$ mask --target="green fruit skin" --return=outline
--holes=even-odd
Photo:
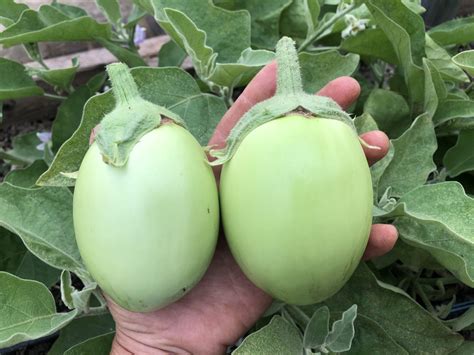
[[[232,159],[224,165],[220,183],[221,211],[225,233],[233,255],[243,271],[252,282],[275,298],[290,304],[305,305],[320,302],[335,294],[348,280],[360,261],[366,246],[371,225],[372,189],[370,170],[358,138],[348,125],[339,121],[327,119],[309,118],[299,115],[293,115],[273,120],[258,127],[244,138]]]
[[[88,270],[103,290],[119,305],[131,311],[146,312],[161,308],[175,301],[189,291],[201,278],[209,265],[214,252],[218,234],[219,218],[218,193],[214,176],[201,147],[191,134],[183,128],[174,124],[165,124],[145,135],[134,147],[125,166],[120,168],[105,164],[96,143],[91,145],[81,165],[75,188],[73,210],[75,232],[80,253]]]

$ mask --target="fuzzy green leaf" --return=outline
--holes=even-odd
[[[29,188],[35,187],[35,184],[40,175],[45,172],[49,168],[43,160],[35,160],[32,164],[25,168],[13,170],[5,177],[4,181],[16,186],[20,187]]]
[[[158,66],[163,67],[175,66],[180,67],[184,61],[187,55],[186,51],[185,51],[172,40],[170,40],[161,47],[158,56]]]
[[[20,17],[22,12],[28,9],[27,4],[17,3],[13,0],[0,0],[0,7],[1,11],[0,16],[0,24],[6,27],[10,26],[17,21]]]
[[[421,115],[415,120],[410,128],[402,135],[398,138],[391,141],[394,147],[394,153],[393,157],[380,178],[378,186],[378,195],[383,194],[388,187],[392,187],[391,194],[396,197],[401,196],[414,188],[424,184],[427,180],[428,176],[436,167],[433,161],[433,155],[437,148],[437,143],[432,120],[426,115]],[[412,147],[416,147],[415,151]]]
[[[342,290],[325,302],[331,311],[331,315],[339,315],[354,304],[357,304],[357,318],[355,322],[355,336],[351,353],[369,354],[376,353],[371,346],[376,342],[380,354],[401,354],[416,353],[445,354],[455,349],[462,343],[463,339],[460,335],[452,331],[403,292],[395,287],[384,284],[378,281],[368,267],[362,263]],[[314,306],[309,306],[302,308],[310,312]],[[393,352],[384,349],[385,346]]]
[[[66,269],[83,275],[87,275],[81,260],[74,236],[72,216],[72,193],[66,188],[55,188],[27,189],[14,186],[4,182],[0,187],[0,225],[21,237],[27,248],[39,258],[48,264],[59,269]]]
[[[471,75],[474,76],[474,50],[470,50],[468,51],[464,51],[458,54],[452,58],[453,62],[464,70]]]
[[[306,348],[319,348],[325,344],[325,341],[329,333],[329,319],[330,315],[328,307],[323,306],[315,310],[308,323],[304,332],[303,345]]]
[[[110,314],[105,314],[98,316],[91,316],[75,319],[64,328],[61,331],[58,339],[54,343],[51,349],[49,350],[48,355],[63,355],[65,351],[76,345],[94,337],[106,334],[113,332],[115,328],[115,324]]]
[[[166,14],[167,8],[172,9],[176,12],[180,12],[192,21],[196,28],[204,32],[206,37],[205,43],[218,55],[218,63],[234,63],[240,56],[243,50],[250,47],[250,14],[246,11],[228,11],[214,5],[211,1],[203,0],[199,0],[190,2],[179,0],[148,0],[149,4],[153,7],[156,18],[162,27],[178,44],[184,48],[181,37],[177,34],[173,24],[171,24]],[[197,40],[200,35],[196,32],[188,31],[186,37],[187,42],[193,42]]]
[[[426,43],[425,49],[427,57],[433,64],[437,68],[444,80],[453,80],[459,82],[469,82],[468,76],[452,61],[451,57],[447,51],[436,43],[429,35],[425,35]]]
[[[52,295],[44,285],[36,281],[24,280],[10,274],[4,272],[0,272],[0,283],[2,287],[0,290],[0,297],[2,305],[0,309],[0,347],[3,348],[17,344],[24,341],[35,339],[54,333],[59,329],[67,325],[77,314],[76,310],[66,313],[56,313],[56,308],[54,299]]]
[[[25,10],[17,22],[0,33],[0,44],[8,46],[25,43],[32,43],[44,41],[90,41],[99,38],[109,38],[111,35],[111,28],[110,24],[101,24],[92,18],[87,16],[76,17],[70,11],[65,11],[61,8],[49,5],[42,5],[38,11],[29,10]]]
[[[61,89],[67,91],[71,90],[71,85],[74,78],[79,67],[79,63],[76,58],[73,58],[71,67],[58,69],[48,69],[50,70],[42,69],[29,69],[30,75],[35,75],[44,81],[53,86]]]
[[[398,138],[410,125],[411,121],[409,111],[409,106],[403,97],[395,92],[382,89],[373,89],[364,104],[364,113],[370,114],[376,122],[379,129],[385,132],[392,138]]]
[[[433,121],[436,127],[455,118],[465,118],[472,119],[474,116],[474,100],[458,99],[448,99],[442,102],[441,102],[433,118]]]
[[[341,49],[358,54],[363,57],[371,57],[381,59],[387,63],[398,64],[397,56],[392,46],[385,33],[381,29],[375,28],[377,29],[367,29],[359,33],[355,36],[351,36],[345,39],[341,43]]]
[[[293,2],[290,0],[265,1],[253,0],[240,1],[224,0],[213,1],[215,5],[232,11],[241,10],[247,10],[251,16],[251,39],[253,47],[268,49],[274,49],[277,42],[280,37],[279,32],[279,23],[282,11],[283,11]]]
[[[279,315],[273,317],[269,324],[248,336],[236,350],[231,354],[236,355],[242,355],[263,353],[268,354],[299,354],[302,350],[302,340],[298,329],[286,321]]]
[[[10,162],[16,165],[23,166],[32,164],[36,160],[43,158],[43,152],[37,149],[37,147],[41,142],[36,133],[32,132],[30,133],[22,134],[17,136],[13,138],[12,145],[12,149],[5,151],[0,148],[0,158]]]
[[[428,33],[437,43],[444,46],[456,44],[463,44],[471,42],[474,37],[474,15],[469,17],[461,18],[452,20],[441,24],[429,30]]]
[[[464,130],[460,132],[456,145],[449,149],[446,153],[444,157],[443,162],[446,168],[448,175],[452,177],[458,176],[461,173],[474,170],[474,130]]]
[[[86,354],[103,355],[109,355],[114,337],[116,332],[111,332],[109,333],[103,334],[86,340],[72,347],[63,353],[66,355],[82,355]]]
[[[406,216],[397,219],[396,224],[401,236],[411,244],[426,250],[441,264],[453,273],[463,282],[471,287],[474,287],[474,225],[470,222],[474,211],[474,200],[466,195],[461,184],[457,182],[446,182],[422,186],[407,193],[400,199],[399,204],[393,214]]]
[[[381,28],[391,43],[395,52],[407,85],[412,103],[416,106],[423,101],[423,72],[421,68],[425,42],[424,33],[424,23],[422,18],[410,10],[400,2],[377,0],[367,0],[366,4],[373,16],[379,28]]]
[[[0,271],[5,271],[21,278],[39,281],[49,288],[53,286],[59,279],[60,271],[43,262],[31,253],[24,245],[20,238],[7,230],[3,228],[0,228]]]
[[[98,7],[104,15],[105,15],[109,22],[117,26],[121,23],[122,17],[120,10],[120,4],[118,0],[95,0],[96,3]]]
[[[350,54],[342,55],[337,51],[327,51],[317,54],[312,54],[303,52],[298,55],[301,68],[304,91],[311,93],[315,93],[322,88],[329,82],[341,76],[351,76],[356,70],[359,64],[359,56],[355,54]]]
[[[21,64],[4,58],[0,58],[0,100],[19,98],[29,96],[42,95],[44,90],[37,86],[33,79],[29,76],[25,70],[25,67]]]

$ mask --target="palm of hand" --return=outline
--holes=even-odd
[[[272,301],[270,297],[251,283],[241,271],[231,255],[224,239],[221,235],[214,258],[204,277],[191,292],[178,301],[160,310],[149,313],[134,313],[121,308],[109,300],[109,307],[116,322],[116,335],[111,353],[133,353],[146,354],[169,353],[218,354],[224,352],[228,344],[232,344],[256,322]],[[227,113],[219,124],[210,144],[222,146],[228,134],[237,121],[250,107],[274,94],[276,65],[271,63],[258,74]],[[356,100],[360,91],[359,85],[352,78],[342,77],[329,83],[318,94],[331,97],[345,109]],[[397,238],[397,231],[391,225],[373,225],[365,255],[368,258],[384,254],[392,248]],[[369,165],[384,157],[388,148],[388,139],[382,132],[374,131],[361,136],[367,143],[380,147],[380,150],[365,150]],[[217,179],[220,172],[216,170]]]

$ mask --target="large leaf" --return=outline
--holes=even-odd
[[[96,3],[99,8],[109,21],[113,24],[117,26],[121,24],[122,16],[120,10],[120,4],[118,0],[95,0]]]
[[[42,160],[37,160],[27,167],[23,169],[18,169],[10,171],[5,177],[4,181],[16,186],[28,188],[34,187],[37,180],[41,174],[45,172],[48,168],[47,164]]]
[[[0,187],[0,225],[21,237],[27,248],[41,260],[56,268],[70,270],[78,274],[87,275],[82,264],[74,236],[72,216],[72,193],[66,188],[55,188],[27,189],[13,186],[4,182]]]
[[[442,76],[444,80],[453,80],[459,82],[469,82],[468,76],[457,66],[453,62],[450,55],[445,49],[440,46],[428,35],[426,35],[426,45],[425,49],[427,57],[434,65],[439,71]]]
[[[354,54],[341,55],[338,51],[326,51],[318,54],[302,53],[299,56],[301,68],[304,88],[306,92],[316,92],[326,85],[328,82],[341,76],[351,76],[357,68],[359,63],[359,56]]]
[[[217,63],[214,71],[208,79],[212,82],[222,86],[233,87],[245,85],[252,79],[261,68],[275,58],[274,53],[266,50],[253,50],[250,47],[242,52],[241,56],[236,63]]]
[[[275,46],[280,37],[279,32],[279,23],[281,14],[292,2],[292,0],[262,1],[258,0],[239,1],[225,0],[213,1],[218,6],[232,11],[241,10],[247,10],[251,16],[251,35],[252,45],[259,48],[274,49]]]
[[[373,0],[367,0],[366,4],[373,16],[378,26],[385,34],[392,45],[397,57],[397,60],[403,73],[410,95],[411,101],[415,106],[415,112],[419,110],[418,106],[423,100],[423,72],[421,68],[425,42],[424,33],[424,23],[421,17],[410,10],[401,2],[395,1]]]
[[[410,125],[411,121],[409,113],[409,106],[402,96],[392,91],[381,89],[374,89],[371,92],[364,105],[364,113],[370,114],[374,119],[379,129],[385,132],[392,138],[396,138],[402,134]]]
[[[28,9],[28,5],[17,3],[13,0],[0,0],[0,6],[1,10],[0,17],[0,24],[6,27],[10,26],[18,20],[24,10]]]
[[[397,219],[396,224],[402,237],[411,244],[426,250],[441,264],[448,269],[467,285],[474,287],[474,226],[471,220],[474,213],[474,200],[466,195],[461,184],[457,182],[446,182],[422,186],[407,193],[401,198],[398,205],[392,215],[403,216]]]
[[[27,340],[36,339],[53,333],[65,326],[76,316],[77,311],[73,311],[66,313],[56,313],[54,299],[52,295],[44,285],[36,281],[24,280],[5,272],[0,272],[0,296],[2,307],[0,307],[0,347],[4,348]]]
[[[109,38],[111,35],[111,24],[101,24],[92,18],[87,16],[76,17],[77,13],[62,11],[56,7],[48,5],[42,5],[38,11],[28,10],[24,11],[18,21],[0,33],[0,44],[7,46],[11,46],[17,44],[45,41],[90,41],[99,38]]]
[[[42,159],[44,154],[43,151],[37,149],[37,147],[41,142],[36,133],[32,132],[30,133],[22,134],[17,136],[13,138],[12,143],[12,149],[5,151],[0,148],[0,158],[8,161],[15,165],[22,166],[32,164],[35,160]]]
[[[394,153],[393,157],[380,178],[378,189],[380,196],[388,187],[392,188],[391,192],[392,196],[400,196],[418,186],[423,185],[426,181],[429,175],[436,167],[433,161],[433,155],[437,147],[437,144],[432,121],[427,115],[421,115],[416,119],[412,125],[403,135],[391,141],[394,147]]]
[[[464,99],[447,99],[440,104],[433,118],[433,121],[436,127],[455,118],[465,118],[472,119],[474,116],[474,100]]]
[[[206,43],[214,52],[218,54],[218,62],[223,63],[234,63],[240,56],[243,50],[250,47],[250,17],[247,11],[228,11],[219,7],[214,6],[211,1],[203,0],[190,1],[172,0],[149,0],[153,7],[156,18],[160,24],[178,44],[182,45],[182,39],[176,34],[176,30],[170,22],[165,13],[165,9],[169,8],[177,10],[183,13],[202,31],[206,33]],[[193,36],[186,38],[189,41],[194,41],[194,33]]]
[[[216,125],[226,110],[223,100],[215,96],[201,93],[198,85],[191,75],[178,68],[138,68],[130,70],[143,97],[149,101],[165,107],[181,116],[190,131],[203,146],[207,143]],[[113,109],[115,102],[111,92],[92,97],[85,105],[80,125],[76,131],[60,148],[50,168],[38,181],[38,185],[67,186],[74,186],[74,180],[63,175],[62,172],[71,173],[79,170],[80,165],[89,145],[90,132],[101,120],[105,115]]]
[[[120,61],[126,63],[130,67],[148,66],[143,58],[139,54],[136,50],[130,49],[113,41],[107,39],[101,38],[96,38],[96,41],[99,43],[116,57]]]
[[[111,332],[109,333],[90,338],[72,347],[65,352],[64,351],[64,355],[83,355],[87,354],[102,355],[109,355],[114,337],[116,332]]]
[[[452,58],[453,62],[458,66],[462,68],[471,75],[473,75],[474,77],[474,50],[467,50],[469,51],[464,51],[458,54]]]
[[[308,31],[308,26],[306,21],[307,13],[307,9],[305,5],[305,0],[293,0],[289,7],[284,10],[281,15],[279,25],[280,35],[284,35],[288,36],[292,38],[298,43],[305,39]]]
[[[469,17],[461,18],[442,23],[431,29],[428,33],[435,41],[441,45],[463,44],[471,42],[474,37],[474,16]]]
[[[105,314],[105,315],[82,317],[74,320],[61,330],[59,337],[54,343],[47,355],[62,355],[67,350],[78,344],[83,342],[90,338],[110,333],[114,331],[115,327],[114,321],[110,314]]]
[[[243,51],[240,57],[231,63],[216,63],[216,59],[218,55],[212,48],[207,45],[207,34],[203,31],[196,27],[195,23],[188,17],[179,11],[166,8],[165,12],[169,21],[191,59],[198,75],[213,91],[219,90],[215,86],[233,87],[247,84],[260,68],[274,58],[273,52],[262,50],[253,50],[248,48]]]
[[[41,79],[51,85],[66,91],[71,91],[72,87],[71,85],[79,66],[79,63],[75,57],[72,61],[72,66],[67,68],[53,69],[29,69],[30,74],[38,76]]]
[[[464,172],[474,170],[474,130],[464,130],[460,132],[456,145],[449,149],[446,153],[443,160],[446,169],[449,176],[454,177]]]
[[[0,271],[5,271],[21,278],[39,281],[49,288],[53,286],[59,279],[60,271],[50,266],[43,262],[26,249],[20,238],[7,230],[3,228],[0,228]]]
[[[31,77],[27,73],[24,66],[19,63],[4,58],[0,58],[0,100],[20,98],[23,97],[43,94],[43,89],[37,86]]]
[[[248,336],[238,348],[232,353],[233,355],[248,354],[299,354],[302,350],[302,341],[301,336],[297,328],[285,320],[280,316],[276,315],[272,319],[269,324]]]
[[[170,40],[161,47],[158,56],[158,64],[160,67],[175,66],[180,67],[186,58],[187,54],[179,45],[178,46],[174,40]]]
[[[324,303],[328,306],[332,313],[340,314],[353,304],[357,304],[357,310],[358,316],[355,322],[356,330],[351,353],[368,354],[374,353],[371,347],[377,338],[377,349],[379,354],[401,354],[414,353],[445,354],[457,348],[463,341],[461,336],[453,332],[400,290],[392,286],[388,286],[377,281],[375,277],[365,264],[361,264],[344,288]],[[385,345],[394,352],[383,351]],[[305,308],[310,311],[311,307]]]
[[[392,64],[397,64],[398,62],[397,56],[390,42],[384,32],[380,29],[376,28],[377,29],[368,29],[357,34],[357,35],[348,37],[341,42],[341,48],[352,53],[356,53],[364,57],[366,56],[381,59]]]

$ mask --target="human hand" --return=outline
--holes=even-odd
[[[124,310],[109,299],[107,303],[116,323],[116,334],[112,348],[112,354],[160,354],[164,353],[223,354],[228,345],[233,343],[249,329],[261,316],[271,303],[271,297],[255,286],[246,278],[233,258],[222,235],[212,262],[202,280],[185,296],[176,302],[158,311],[147,313],[136,313]],[[222,148],[231,129],[247,110],[257,103],[274,95],[276,86],[276,63],[271,63],[260,71],[221,120],[209,144]],[[329,83],[317,94],[333,98],[343,109],[349,107],[359,96],[360,88],[357,82],[349,77],[341,77]],[[397,230],[391,225],[375,224],[372,228],[364,258],[366,259],[386,254],[393,246],[397,238]],[[368,163],[372,164],[381,159],[387,153],[389,145],[387,136],[379,131],[373,131],[360,136],[370,145],[380,147],[380,150],[364,148]],[[215,168],[216,179],[220,176],[220,168]]]

